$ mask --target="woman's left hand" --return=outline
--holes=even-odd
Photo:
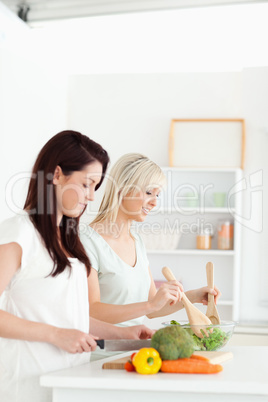
[[[212,294],[214,297],[215,304],[217,304],[219,297],[220,299],[221,293],[220,291],[215,285],[213,289],[207,286],[198,289],[192,290],[186,293],[187,296],[192,303],[202,303],[203,305],[207,305],[208,303],[208,294]]]

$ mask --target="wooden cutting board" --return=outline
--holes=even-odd
[[[233,358],[233,354],[230,352],[225,352],[217,351],[219,352],[207,351],[199,351],[194,353],[194,355],[200,355],[205,357],[209,359],[210,363],[215,364],[219,364],[225,361]],[[123,370],[124,368],[125,363],[130,360],[131,356],[130,354],[129,356],[125,356],[125,357],[110,361],[103,364],[102,367],[104,369]]]

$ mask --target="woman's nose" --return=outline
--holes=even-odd
[[[158,205],[157,204],[157,198],[158,197],[154,196],[150,199],[150,204],[154,206]]]
[[[86,192],[86,197],[88,201],[94,201],[94,190],[90,189],[89,188]]]

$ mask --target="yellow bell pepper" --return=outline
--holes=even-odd
[[[143,348],[138,351],[133,358],[132,362],[135,367],[136,371],[141,374],[153,374],[157,373],[160,369],[162,364],[162,361],[160,356],[157,350],[153,348]]]

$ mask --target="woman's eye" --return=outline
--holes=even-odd
[[[152,192],[148,191],[145,193],[148,195],[152,195]],[[159,198],[159,194],[155,194],[156,197]]]
[[[89,188],[89,185],[85,184],[83,184],[83,187],[87,189]]]

